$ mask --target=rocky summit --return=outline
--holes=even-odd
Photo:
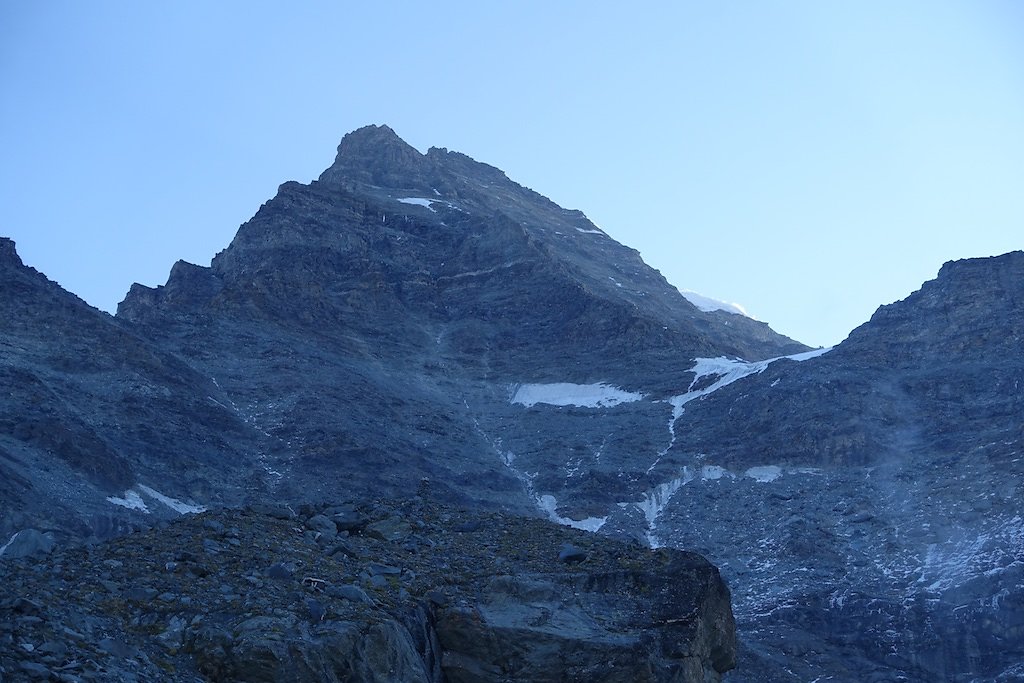
[[[0,560],[19,590],[0,606],[7,614],[5,676],[269,680],[285,669],[317,672],[311,680],[710,680],[750,681],[1024,681],[1024,524],[1020,516],[1024,358],[1024,253],[953,262],[906,300],[883,307],[837,348],[812,350],[738,313],[692,302],[578,211],[563,208],[465,155],[436,148],[420,154],[385,126],[370,126],[344,136],[334,163],[314,183],[284,183],[208,267],[177,262],[163,287],[132,286],[114,318],[98,312],[20,262],[9,239],[0,241],[0,363],[8,390],[0,395]],[[731,589],[732,614],[714,569],[686,550],[709,557]],[[127,645],[114,654],[100,646],[104,638]]]

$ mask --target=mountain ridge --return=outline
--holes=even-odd
[[[920,291],[879,311],[834,349],[811,352],[760,323],[724,311],[702,312],[629,249],[614,241],[578,211],[563,209],[492,167],[438,147],[422,155],[385,127],[368,127],[343,138],[336,161],[311,184],[285,182],[207,267],[177,262],[162,287],[133,286],[112,319],[73,305],[74,315],[46,313],[46,306],[3,296],[31,345],[5,326],[5,366],[18,393],[8,397],[8,413],[33,418],[33,377],[90,389],[95,401],[62,389],[56,423],[73,426],[101,403],[118,416],[87,427],[116,456],[139,445],[103,431],[118,421],[148,435],[149,452],[132,460],[107,490],[76,493],[111,513],[108,530],[147,526],[153,518],[125,503],[155,502],[140,459],[198,466],[191,480],[159,468],[175,501],[197,507],[278,499],[299,503],[337,499],[338,492],[406,499],[426,481],[438,501],[533,516],[655,546],[698,549],[718,565],[731,586],[740,634],[739,668],[728,680],[761,683],[786,677],[926,681],[976,674],[1012,681],[1024,611],[1015,596],[1024,585],[1022,531],[1014,503],[1021,491],[1020,380],[1024,265],[1021,253],[947,264]],[[44,466],[52,453],[10,424],[0,433],[1,467],[13,456],[33,465],[12,471],[11,483]],[[52,353],[40,357],[26,351],[56,330],[76,330],[81,348],[50,340]],[[141,390],[107,390],[139,379],[179,417],[168,419],[145,402]],[[76,357],[92,355],[129,377],[103,383]],[[75,526],[50,515],[47,529],[69,534]],[[3,530],[23,528],[28,518],[7,514]],[[203,457],[184,457],[172,447],[178,438]],[[0,263],[11,262],[14,246],[0,241]],[[180,368],[177,384],[159,368]]]

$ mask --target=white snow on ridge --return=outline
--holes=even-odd
[[[673,407],[673,413],[669,429],[674,432],[674,423],[683,414],[683,407],[686,403],[711,393],[727,385],[752,374],[763,372],[774,359],[750,363],[743,361],[723,357],[714,358],[696,358],[694,366],[689,370],[695,374],[688,391],[683,394],[671,397],[667,400]],[[709,386],[694,391],[693,387],[705,376],[718,376],[717,380]]]
[[[581,233],[587,234],[591,234],[604,235],[605,233],[600,230],[589,230],[577,227],[576,230]]]
[[[645,395],[641,393],[629,392],[604,383],[589,384],[585,385],[570,383],[552,383],[548,384],[523,384],[518,386],[511,400],[512,403],[531,407],[539,403],[557,406],[570,406],[594,408],[606,408],[629,402],[641,400]]]
[[[833,347],[825,347],[801,353],[782,357],[791,360],[802,362],[822,355],[833,349]],[[770,359],[774,361],[779,359]]]
[[[752,318],[741,304],[724,302],[698,293],[691,290],[679,290],[682,296],[704,313],[719,310]]]
[[[433,203],[438,203],[448,207],[450,209],[462,212],[466,212],[453,202],[442,199],[434,199],[419,197],[396,198],[399,203],[422,206],[427,208],[433,212],[437,212],[433,207]]]
[[[679,412],[685,403],[706,395],[747,376],[763,372],[773,362],[784,359],[801,362],[818,357],[830,351],[832,346],[792,355],[777,357],[755,362],[748,362],[723,356],[715,358],[694,358],[694,364],[689,370],[696,375],[687,392],[669,399],[674,408]],[[698,390],[692,390],[698,381],[705,376],[718,376],[718,380],[706,387]]]
[[[661,459],[672,447],[676,440],[675,424],[684,414],[684,404],[707,395],[725,386],[750,375],[762,372],[773,362],[784,358],[800,362],[822,355],[832,349],[828,347],[797,354],[758,361],[753,363],[725,357],[711,358],[696,358],[690,370],[695,376],[686,393],[670,397],[666,400],[673,408],[668,424],[670,439],[668,446],[660,452],[646,471],[649,475],[659,463]],[[708,386],[700,389],[694,389],[700,379],[707,376],[718,376],[717,380]]]
[[[769,359],[761,361],[749,362],[720,356],[716,358],[694,358],[694,364],[690,369],[695,375],[691,388],[704,376],[719,375],[720,379],[714,384],[719,388],[750,375],[763,372],[775,359]]]

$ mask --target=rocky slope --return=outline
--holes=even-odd
[[[251,454],[257,434],[223,403],[227,401],[215,383],[176,357],[128,331],[109,316],[94,309],[22,263],[11,240],[0,237],[0,384],[0,534],[0,546],[26,527],[66,536],[103,538],[122,533],[133,524],[127,507],[145,507],[157,516],[176,516],[196,499],[213,506],[240,502],[245,491],[258,491],[261,486]]]
[[[336,161],[315,183],[285,183],[207,268],[178,263],[163,288],[134,287],[118,309],[118,317],[219,382],[242,418],[266,434],[260,451],[273,475],[268,483],[292,495],[326,496],[339,485],[398,496],[424,476],[449,487],[449,498],[527,512],[536,509],[534,492],[523,485],[521,471],[503,466],[491,432],[481,424],[496,410],[504,410],[514,384],[539,381],[610,382],[627,386],[676,384],[679,355],[736,354],[759,358],[806,348],[743,316],[699,311],[636,254],[603,234],[579,212],[566,210],[507,179],[499,170],[446,150],[415,151],[386,127],[368,127],[344,137]]]
[[[652,392],[606,407],[519,401],[488,425],[522,472],[538,472],[531,482],[564,521],[613,534],[643,534],[652,543],[700,550],[720,566],[732,588],[742,648],[734,681],[831,680],[858,681],[1019,681],[1024,677],[1024,525],[1018,504],[1024,487],[1024,406],[1019,389],[1024,382],[1024,252],[946,264],[936,279],[905,300],[883,308],[836,349],[767,362],[743,362],[732,358],[699,359],[690,363],[692,382],[673,396]],[[629,459],[609,454],[609,447],[628,441]]]
[[[719,565],[734,591],[736,615],[743,645],[735,681],[815,680],[1016,681],[1024,678],[1024,528],[1019,501],[1024,490],[1024,401],[1018,388],[1024,383],[1024,252],[946,264],[937,277],[905,300],[882,308],[838,347],[815,358],[759,364],[705,361],[696,365],[704,375],[677,404],[672,443],[654,469],[676,477],[644,498],[655,541],[699,550]],[[589,512],[621,527],[628,508],[606,507]]]
[[[267,506],[199,515],[99,546],[54,552],[44,561],[22,561],[4,569],[6,597],[0,603],[0,675],[5,680],[119,681],[392,681],[399,683],[446,681],[671,681],[705,683],[716,680],[735,663],[735,635],[728,590],[715,569],[698,555],[676,551],[650,551],[638,545],[615,542],[539,520],[469,512],[434,504],[416,496],[403,503],[367,502],[305,507],[298,516],[283,506]]]
[[[836,349],[811,351],[740,315],[699,311],[628,249],[610,239],[579,212],[564,210],[486,165],[440,148],[421,155],[385,127],[369,127],[345,136],[334,164],[313,184],[285,183],[208,268],[178,262],[164,287],[134,286],[111,321],[8,258],[6,269],[21,298],[6,320],[25,321],[2,338],[11,383],[5,452],[32,447],[35,459],[14,473],[25,479],[68,459],[17,431],[18,412],[52,411],[61,430],[84,425],[132,469],[119,480],[69,495],[117,515],[118,525],[148,525],[153,516],[109,501],[152,498],[146,467],[158,468],[167,495],[210,507],[239,499],[303,501],[410,497],[426,477],[436,500],[529,515],[647,545],[698,549],[719,566],[732,588],[740,640],[736,681],[1022,681],[1024,528],[1016,501],[1021,496],[1023,254],[951,263],[909,299],[883,308]],[[79,327],[106,374],[91,375],[73,362],[59,335]],[[141,377],[172,405],[121,401],[119,372]],[[31,553],[49,540],[29,533],[13,538],[7,552]],[[33,376],[62,389],[58,400],[34,400]],[[32,520],[13,514],[13,489],[1,491],[11,532]],[[202,454],[197,468],[168,466],[174,453]],[[39,485],[38,512],[64,493]],[[219,436],[205,432],[212,419],[227,421]],[[213,412],[193,418],[197,395]],[[161,361],[140,367],[135,348]],[[68,469],[68,481],[88,480],[89,473]],[[186,449],[149,448],[183,439]],[[19,292],[46,292],[36,303]]]

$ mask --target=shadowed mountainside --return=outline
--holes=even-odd
[[[386,127],[370,126],[343,138],[335,163],[311,184],[285,183],[206,268],[179,261],[162,287],[134,285],[111,320],[20,263],[9,241],[0,242],[3,366],[10,387],[0,428],[0,491],[7,534],[31,525],[77,536],[151,524],[154,511],[268,500],[408,499],[426,480],[436,500],[527,515],[650,545],[698,549],[718,565],[732,589],[740,641],[737,681],[824,680],[872,681],[1021,680],[1024,636],[1024,524],[1020,517],[1024,308],[1024,253],[953,262],[909,298],[881,309],[836,349],[812,351],[739,314],[700,311],[637,256],[585,219],[462,154],[434,148],[421,155]]]

